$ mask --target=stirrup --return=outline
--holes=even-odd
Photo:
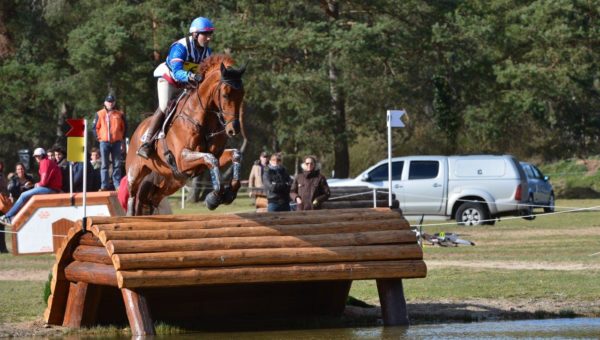
[[[145,159],[147,159],[151,156],[154,151],[153,147],[148,143],[143,143],[138,149],[136,152],[137,155]]]

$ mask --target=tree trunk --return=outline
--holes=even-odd
[[[14,53],[14,47],[6,28],[5,21],[6,23],[6,18],[10,15],[6,12],[8,12],[7,5],[3,3],[4,4],[0,4],[0,60],[4,59],[10,56]]]
[[[62,145],[66,145],[66,138],[64,135],[65,133],[64,128],[66,124],[66,120],[69,116],[69,110],[66,103],[64,103],[64,102],[60,104],[60,110],[57,121],[56,128],[56,135],[55,144]]]
[[[349,176],[349,160],[348,141],[346,131],[345,93],[339,85],[339,79],[341,75],[341,71],[336,66],[336,53],[332,50],[328,54],[329,68],[330,92],[332,107],[332,118],[334,138],[334,173],[336,178],[345,178]],[[321,2],[332,22],[339,20],[339,4],[337,0],[328,0]]]

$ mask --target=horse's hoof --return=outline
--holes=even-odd
[[[228,205],[232,203],[235,199],[237,197],[237,193],[232,190],[231,187],[226,187],[223,195],[222,202],[223,204]]]
[[[205,203],[207,207],[209,210],[213,210],[217,208],[221,203],[221,198],[214,192],[212,192],[208,194],[205,199]]]

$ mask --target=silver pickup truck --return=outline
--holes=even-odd
[[[517,216],[526,215],[531,211],[527,203],[528,184],[526,176],[517,159],[509,155],[470,155],[466,156],[409,156],[392,158],[392,189],[400,203],[400,207],[405,215],[437,215],[456,219],[457,223],[471,225],[494,224],[498,216],[512,215]],[[331,187],[352,186],[365,186],[384,189],[388,188],[388,164],[386,159],[372,166],[354,179],[331,179],[327,181]]]

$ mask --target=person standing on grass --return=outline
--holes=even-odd
[[[290,193],[292,200],[296,202],[297,210],[313,210],[320,209],[322,203],[328,199],[330,195],[330,190],[325,177],[320,172],[320,166],[317,162],[315,156],[306,156],[302,165],[303,172],[297,175],[292,185]]]
[[[259,160],[255,161],[251,169],[250,175],[248,181],[248,185],[249,197],[254,198],[258,196],[264,196],[262,178],[264,172],[267,167],[269,156],[267,152],[264,151],[260,153]]]
[[[127,128],[126,119],[124,113],[116,109],[116,101],[114,95],[108,95],[104,101],[104,107],[97,112],[93,123],[95,136],[99,143],[102,162],[100,174],[101,174],[101,186],[100,191],[106,191],[111,190],[109,171],[109,167],[112,159],[112,183],[115,190],[117,191],[122,177],[122,156],[125,149],[124,141]]]
[[[276,153],[271,156],[269,164],[263,174],[263,185],[265,189],[268,203],[267,208],[267,212],[286,211],[290,211],[290,189],[292,182],[291,178],[284,166],[281,164],[282,158],[279,153]]]

